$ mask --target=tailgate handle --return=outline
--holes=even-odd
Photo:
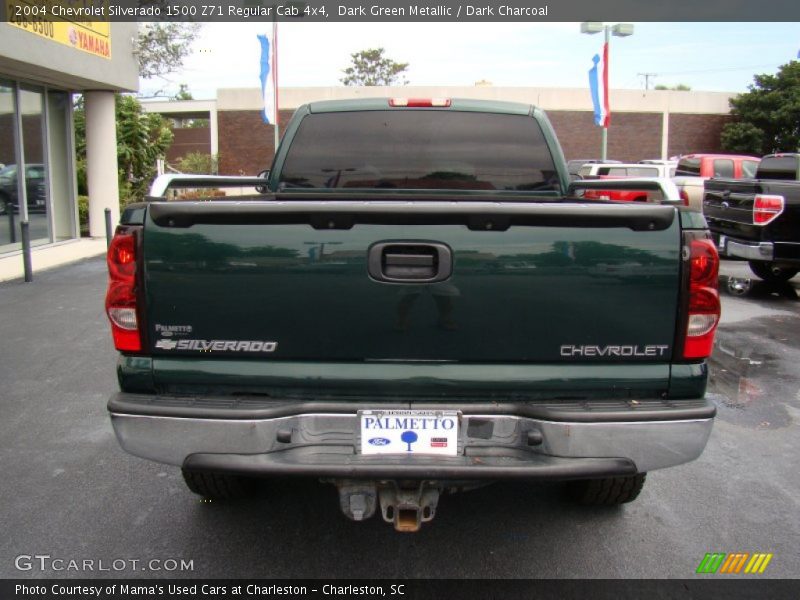
[[[429,242],[380,242],[372,245],[368,251],[368,268],[369,274],[374,280],[397,283],[435,283],[449,278],[452,273],[452,253],[449,247],[441,243]]]

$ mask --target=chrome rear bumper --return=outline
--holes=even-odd
[[[274,418],[232,419],[180,417],[120,413],[111,410],[111,418],[116,435],[122,448],[133,455],[171,465],[255,474],[293,474],[323,477],[411,477],[452,479],[563,478],[595,477],[643,472],[677,465],[697,459],[705,447],[712,428],[713,418],[669,420],[602,422],[566,422],[499,414],[462,414],[457,457],[387,455],[367,456],[359,454],[359,424],[357,414],[305,413]]]

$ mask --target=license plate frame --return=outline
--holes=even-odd
[[[402,410],[365,409],[358,411],[359,452],[363,455],[428,456],[457,456],[459,451],[461,412],[456,410],[421,410],[416,409]]]

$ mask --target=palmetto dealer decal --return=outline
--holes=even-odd
[[[210,340],[188,339],[177,340],[169,339],[160,339],[155,343],[155,348],[168,351],[186,351],[213,352],[242,352],[265,353],[275,352],[277,348],[277,342],[271,341],[256,341],[250,340],[246,341],[236,340]]]

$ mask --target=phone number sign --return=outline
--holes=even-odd
[[[111,59],[111,44],[110,23],[106,21],[91,21],[87,19],[107,16],[107,0],[6,0],[7,8],[7,23],[25,31],[84,52],[107,59]]]

